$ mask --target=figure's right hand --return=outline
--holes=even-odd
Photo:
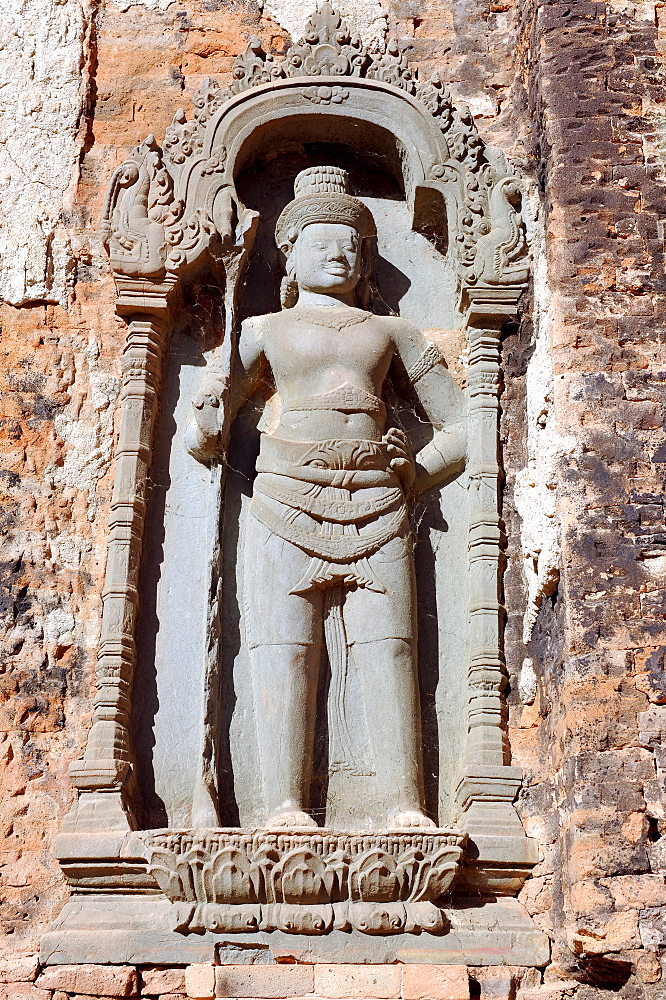
[[[192,416],[186,431],[186,445],[189,451],[197,460],[208,463],[218,456],[220,433],[222,429],[224,420],[224,408],[222,404],[222,399],[226,386],[225,380],[221,378],[216,378],[198,395],[193,400]]]
[[[405,491],[409,491],[414,481],[415,469],[409,441],[405,432],[400,428],[391,425],[383,437],[383,441],[387,448],[387,452],[390,460],[390,466],[399,478]]]
[[[216,436],[221,431],[221,419],[223,412],[221,405],[222,396],[226,386],[225,381],[221,378],[217,378],[200,394],[193,399],[194,416],[197,426],[204,436]]]

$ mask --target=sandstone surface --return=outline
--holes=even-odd
[[[661,1000],[666,929],[664,642],[666,559],[664,528],[664,144],[664,12],[662,3],[524,0],[368,3],[354,8],[360,31],[397,36],[426,74],[439,68],[456,98],[469,102],[484,138],[503,149],[523,178],[529,194],[534,280],[517,324],[504,335],[501,444],[505,478],[507,654],[512,759],[528,773],[518,804],[527,832],[540,842],[541,858],[520,898],[553,944],[552,966],[540,972],[469,970],[476,997],[506,1000],[599,1000],[610,995]],[[67,765],[81,756],[91,718],[124,325],[113,312],[114,290],[98,232],[103,199],[111,172],[149,131],[161,138],[178,105],[189,109],[194,91],[209,74],[228,82],[234,56],[256,32],[270,51],[283,53],[305,16],[300,3],[202,0],[144,3],[12,0],[0,27],[3,123],[0,127],[2,434],[0,481],[3,530],[0,714],[2,865],[0,996],[37,1000],[130,995],[99,992],[104,970],[63,980],[53,967],[37,972],[38,940],[68,894],[53,852],[54,841],[73,797]],[[124,968],[122,989],[142,989],[145,996],[214,996],[213,968],[151,972]],[[465,986],[453,972],[418,973],[405,965],[398,996],[414,1000],[441,986],[444,1000],[463,998]],[[328,997],[350,996],[315,969]]]

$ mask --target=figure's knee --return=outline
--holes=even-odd
[[[414,645],[413,641],[401,638],[388,638],[365,642],[356,642],[353,646],[353,653],[357,661],[379,666],[390,664],[411,669],[414,659]]]
[[[315,653],[314,645],[310,643],[286,643],[282,644],[265,644],[254,646],[250,651],[252,666],[261,670],[271,672],[275,675],[282,675],[309,669],[313,661]]]

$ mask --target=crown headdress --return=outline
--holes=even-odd
[[[305,169],[297,175],[294,185],[295,198],[283,209],[276,226],[276,242],[284,252],[288,252],[303,228],[312,223],[324,222],[348,225],[356,229],[362,238],[373,236],[376,232],[374,220],[370,211],[360,200],[349,193],[348,175],[345,170],[332,166],[318,166]]]

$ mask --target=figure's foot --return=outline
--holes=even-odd
[[[267,820],[265,826],[268,829],[281,829],[317,828],[317,824],[311,816],[297,807],[295,803],[287,803],[274,812]]]
[[[436,828],[436,824],[430,818],[426,816],[418,809],[406,809],[404,810],[397,810],[389,817],[388,824],[388,830],[430,829]]]

